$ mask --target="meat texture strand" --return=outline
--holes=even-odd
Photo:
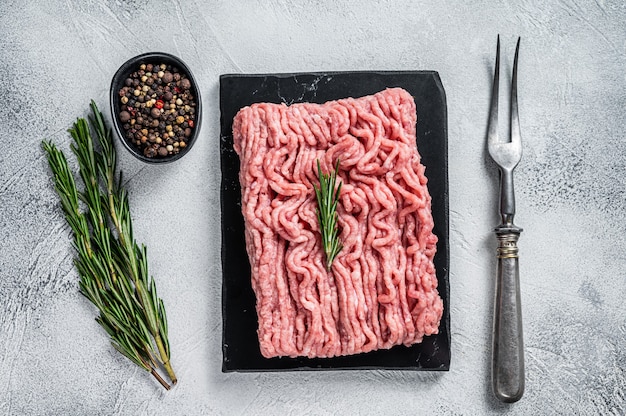
[[[438,292],[433,260],[436,250],[437,237],[433,233],[433,220],[425,170],[416,147],[416,108],[412,96],[403,89],[393,88],[362,98],[349,98],[322,104],[301,103],[292,105],[261,103],[242,108],[233,120],[234,149],[240,157],[240,176],[246,244],[252,271],[252,286],[256,296],[260,350],[264,357],[288,356],[327,357],[355,354],[421,342],[424,336],[437,333],[444,306]],[[343,248],[327,273],[316,214],[314,187],[317,182],[317,159],[326,173],[333,169],[339,158],[338,181],[343,182],[338,209],[338,221]]]

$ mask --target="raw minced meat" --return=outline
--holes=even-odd
[[[348,98],[321,104],[301,103],[292,105],[261,103],[242,108],[233,121],[234,148],[240,158],[240,176],[246,244],[252,271],[252,286],[256,296],[260,350],[264,357],[288,356],[327,357],[353,354],[421,342],[424,336],[437,333],[443,309],[433,263],[437,240],[433,232],[433,220],[425,170],[416,147],[416,110],[413,98],[403,89],[393,88],[362,98]],[[316,212],[317,159],[321,162],[322,171],[329,172],[334,169],[339,158],[338,180],[343,183],[337,211],[343,249],[335,259],[329,273],[326,268]]]

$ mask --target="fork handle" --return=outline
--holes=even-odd
[[[514,402],[520,399],[524,393],[525,379],[522,323],[517,242],[522,228],[507,225],[496,228],[495,232],[498,240],[497,257],[497,273],[495,297],[492,360],[492,379],[494,395],[501,401],[506,402]]]

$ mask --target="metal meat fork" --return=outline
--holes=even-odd
[[[517,70],[520,39],[518,38],[515,54],[512,79],[510,111],[510,141],[500,141],[498,134],[498,111],[500,48],[500,40],[498,35],[497,51],[488,130],[488,149],[491,157],[500,168],[500,204],[501,224],[494,229],[498,241],[497,254],[497,273],[494,315],[492,362],[492,379],[494,395],[503,402],[515,402],[523,396],[525,381],[522,322],[520,296],[518,253],[517,242],[522,229],[514,225],[515,203],[513,180],[513,171],[520,161],[522,154],[522,148],[518,113],[517,92]]]

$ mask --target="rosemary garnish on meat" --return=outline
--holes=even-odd
[[[326,256],[326,262],[327,270],[330,271],[334,260],[343,247],[339,239],[337,221],[337,206],[342,183],[336,185],[337,173],[339,166],[339,159],[337,159],[335,170],[329,174],[323,174],[321,168],[320,161],[317,159],[317,164],[319,184],[319,188],[314,185],[315,192],[318,204],[317,213],[322,241],[323,248]]]
[[[50,141],[43,141],[43,145],[67,222],[72,230],[77,257],[74,262],[80,277],[80,292],[100,310],[96,320],[109,335],[115,349],[155,377],[163,387],[170,390],[171,386],[158,372],[164,369],[172,385],[178,381],[170,363],[170,351],[167,333],[167,321],[163,302],[157,295],[155,282],[148,274],[146,246],[138,245],[134,239],[127,192],[121,185],[121,173],[116,178],[116,155],[111,133],[95,103],[91,101],[92,115],[88,122],[80,117],[69,131],[73,139],[71,148],[78,161],[80,177],[84,186],[82,192],[78,189],[64,153]],[[99,149],[95,147],[89,125],[95,132]]]

